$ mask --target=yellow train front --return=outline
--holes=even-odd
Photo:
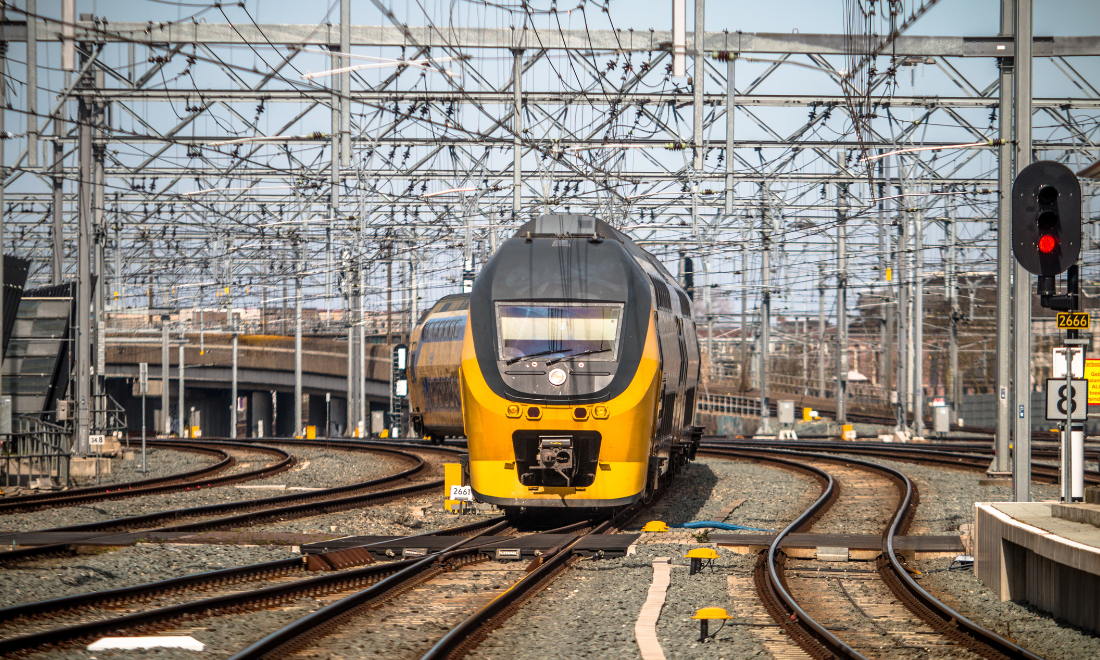
[[[444,298],[423,317],[412,335],[410,388],[413,422],[418,432],[434,439],[457,434],[460,409],[462,432],[468,440],[468,477],[476,499],[512,510],[535,507],[605,508],[626,505],[644,496],[695,455],[699,439],[693,420],[699,368],[698,344],[690,299],[658,260],[608,224],[588,216],[546,215],[529,222],[501,246],[476,279],[470,295]]]

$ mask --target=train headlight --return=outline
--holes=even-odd
[[[560,386],[565,383],[567,376],[566,371],[560,368],[555,368],[549,372],[548,377],[551,384],[555,386]]]
[[[596,419],[607,419],[609,415],[608,407],[600,405],[594,406],[593,415]]]
[[[507,407],[506,412],[506,416],[510,418],[516,418],[520,417],[521,413],[521,407],[516,404],[512,404]]]

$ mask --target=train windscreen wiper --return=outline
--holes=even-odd
[[[571,349],[558,349],[556,350],[550,350],[542,351],[509,359],[504,363],[507,365],[511,365],[517,362],[531,358],[564,352]]]
[[[552,365],[562,360],[593,354],[607,352],[611,351],[611,348],[603,348],[599,349],[592,349],[584,351],[578,353],[574,353],[550,360],[546,362],[546,366]]]

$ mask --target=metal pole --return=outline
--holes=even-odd
[[[522,90],[521,86],[522,78],[523,50],[514,48],[513,85],[514,100],[513,119],[513,155],[514,159],[513,168],[513,204],[512,215],[514,220],[518,220],[520,213],[522,201],[522,118],[521,114],[522,104]],[[491,235],[495,236],[495,231],[490,231]]]
[[[294,403],[295,425],[294,435],[300,437],[304,436],[302,399],[303,395],[302,386],[302,281],[300,269],[300,262],[296,253],[295,264],[295,331],[294,354],[294,393],[295,399]]]
[[[908,214],[898,201],[899,215],[896,259],[897,263],[898,291],[898,373],[897,388],[898,414],[897,431],[904,431],[907,426],[909,395],[909,356],[911,345],[909,339],[909,287],[907,267],[907,234]],[[898,181],[896,188],[899,194],[903,194],[905,188],[901,184],[901,175],[902,161],[899,156],[896,161],[896,170]]]
[[[762,262],[761,270],[762,278],[761,328],[760,377],[761,425],[760,433],[765,434],[770,433],[767,378],[769,370],[768,360],[770,351],[770,313],[771,309],[770,292],[770,219],[765,207],[762,216],[763,229]]]
[[[686,0],[672,0],[672,29],[673,77],[686,77],[686,71]]]
[[[93,289],[92,324],[95,353],[95,365],[92,384],[96,411],[93,420],[93,427],[103,434],[107,423],[107,411],[104,376],[105,372],[105,323],[104,312],[105,306],[106,268],[104,254],[106,235],[105,215],[104,140],[103,124],[105,117],[104,107],[98,103],[93,103],[92,120],[94,124],[92,151],[92,217],[95,285]],[[96,90],[104,88],[104,71],[97,68],[92,79]]]
[[[725,166],[726,183],[725,206],[725,213],[728,217],[733,214],[734,192],[734,168],[736,91],[735,87],[736,59],[732,54],[727,64],[727,96],[726,105],[727,109],[726,124],[726,143]]]
[[[1013,477],[1014,500],[1021,502],[1031,501],[1031,434],[1030,407],[1031,385],[1031,275],[1017,263],[1014,284],[1015,375],[1013,391],[1016,411],[1014,432]],[[1017,174],[1032,161],[1032,21],[1033,15],[1032,0],[1016,0],[1015,41],[1014,110],[1015,142],[1015,166]]]
[[[962,391],[962,376],[959,369],[958,324],[960,317],[958,301],[957,230],[955,205],[948,201],[948,235],[949,241],[948,262],[946,266],[950,274],[946,282],[947,289],[946,293],[950,308],[949,365],[949,389],[948,394],[950,398],[951,422],[957,424]]]
[[[740,392],[747,392],[749,388],[749,376],[750,368],[748,354],[747,293],[747,258],[746,241],[743,240],[741,246],[741,307],[740,332],[741,354],[741,373]]]
[[[142,466],[141,470],[143,474],[147,473],[146,460],[146,394],[143,390],[142,395]]]
[[[847,293],[847,210],[847,184],[839,184],[837,188],[838,195],[837,226],[837,260],[838,264],[837,281],[837,345],[836,368],[837,379],[836,390],[836,423],[843,424],[847,423],[846,409],[849,366],[848,362]],[[838,153],[838,162],[843,162],[843,154]]]
[[[185,336],[181,330],[181,340],[179,345],[178,356],[178,412],[180,427],[179,437],[188,437],[189,433],[185,434],[185,428],[188,424],[186,417],[185,398]]]
[[[914,284],[915,288],[914,297],[914,311],[912,325],[914,336],[913,349],[914,371],[914,429],[916,437],[924,437],[924,424],[923,417],[925,405],[923,357],[923,327],[924,323],[923,290],[923,245],[924,215],[922,210],[914,214],[915,233],[914,240]]]
[[[62,105],[54,119],[54,129],[52,179],[53,202],[52,211],[52,284],[57,285],[62,284],[64,259],[64,220],[63,216],[64,202],[64,148],[60,138],[67,132],[63,125],[64,105]]]
[[[5,145],[5,140],[0,139],[0,328],[4,327],[3,315],[6,296],[4,277],[4,262],[5,258],[3,254],[5,207],[5,184],[7,176]],[[8,42],[2,42],[0,46],[0,77],[6,81],[0,83],[0,135],[5,132],[6,107],[7,103],[6,87],[7,69],[6,71]],[[0,392],[2,392],[2,366],[5,356],[0,352]],[[6,9],[0,6],[0,20],[6,20]],[[33,124],[34,120],[33,116],[28,116],[28,124]],[[35,24],[32,20],[28,24],[32,29]],[[2,439],[10,443],[12,437]],[[4,348],[0,340],[0,351]]]
[[[818,292],[819,290],[818,339],[818,358],[817,362],[818,372],[818,397],[826,398],[826,369],[825,365],[826,357],[826,348],[825,335],[826,331],[825,308],[825,277],[823,266],[820,270]]]
[[[884,180],[887,170],[886,157],[880,160],[880,180],[878,184],[878,203],[879,255],[879,274],[883,283],[882,306],[883,326],[882,324],[881,381],[888,406],[890,402],[890,391],[894,389],[893,366],[893,333],[892,274],[887,272],[890,266],[889,252],[893,242],[889,236],[885,219],[885,195],[886,186]]]
[[[162,392],[161,398],[162,412],[162,418],[164,425],[164,432],[167,437],[171,432],[169,388],[170,390],[169,364],[170,360],[169,355],[169,348],[168,315],[161,315],[162,331],[162,370],[161,374]]]
[[[1011,475],[1010,450],[1013,419],[1013,408],[1009,393],[1012,375],[1012,281],[1014,262],[1011,252],[1011,186],[1013,179],[1012,111],[1013,75],[1014,58],[1006,56],[997,59],[1000,70],[1000,100],[999,135],[1001,144],[998,148],[998,181],[999,185],[997,247],[996,362],[996,414],[995,456],[988,470],[989,475],[1005,477]],[[1014,30],[1014,0],[1001,0],[1001,37],[1012,37]]]
[[[38,94],[37,77],[37,19],[36,0],[26,0],[27,30],[26,55],[27,65],[27,92],[26,96],[27,126],[27,145],[28,167],[35,168],[39,167],[38,157],[39,139],[37,99]]]
[[[346,71],[340,74],[340,99],[339,103],[340,113],[340,166],[347,168],[351,166],[351,155],[350,72]],[[346,55],[350,53],[350,43],[351,21],[350,12],[351,0],[340,0],[340,52]],[[345,68],[350,61],[348,58],[347,61],[339,63],[338,68]],[[337,154],[333,153],[333,159],[335,159]]]
[[[703,168],[703,117],[704,109],[703,104],[705,72],[704,47],[705,33],[705,0],[694,0],[694,32],[693,36],[694,46],[693,97],[694,170],[699,173]]]
[[[91,378],[90,334],[92,287],[91,259],[92,255],[91,234],[92,210],[92,144],[91,123],[92,119],[91,102],[85,93],[81,93],[78,99],[78,252],[76,358],[76,400],[77,418],[76,453],[85,454],[90,450],[89,441]],[[85,91],[90,84],[89,74],[85,74],[80,86]],[[88,56],[82,53],[82,60]]]
[[[230,415],[231,431],[231,438],[238,438],[237,410],[238,404],[238,333],[234,327],[232,336],[231,397]]]

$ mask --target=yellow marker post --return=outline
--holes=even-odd
[[[708,622],[711,620],[720,620],[724,621],[732,618],[725,609],[717,607],[707,607],[699,609],[692,618],[700,621],[700,636],[699,641],[705,643],[711,637],[708,633]]]
[[[306,427],[306,439],[316,439],[316,425],[310,425]]]
[[[813,421],[813,412],[812,408],[804,407],[803,410],[803,421]]]
[[[445,510],[456,513],[460,512],[463,505],[463,501],[450,499],[450,494],[452,491],[452,486],[465,486],[462,465],[457,463],[448,463],[444,465],[444,475],[445,479],[444,494],[445,498],[444,502]]]

